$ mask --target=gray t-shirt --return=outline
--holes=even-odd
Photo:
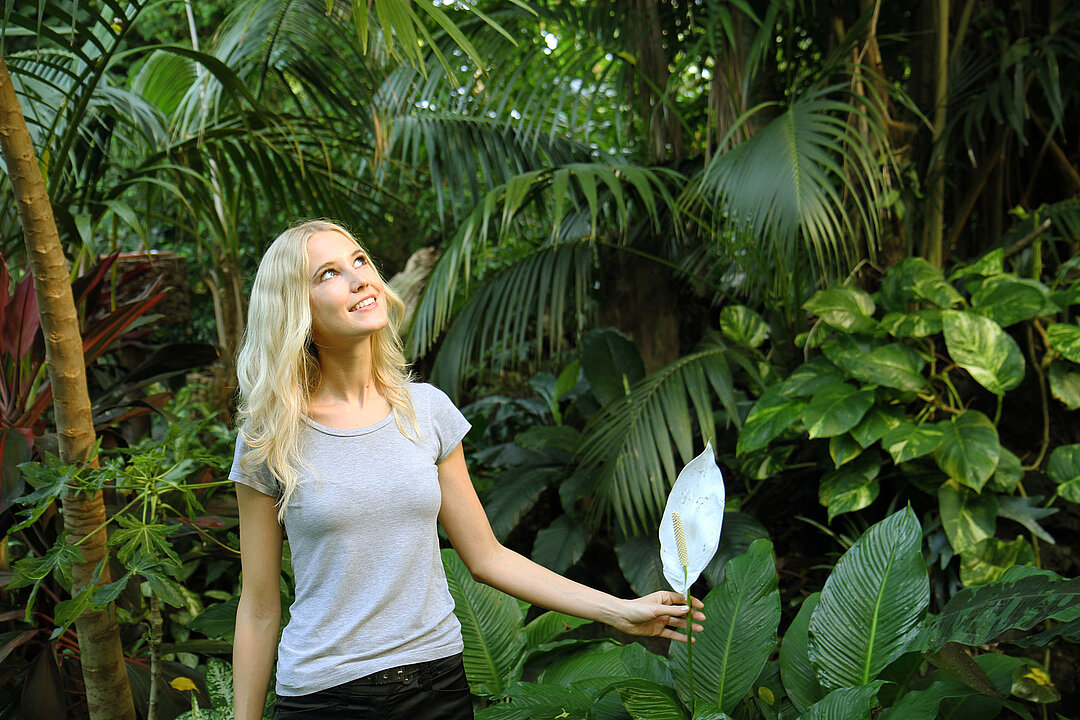
[[[285,517],[295,579],[295,598],[278,647],[276,692],[282,696],[298,696],[326,689],[383,669],[450,656],[464,649],[441,561],[436,523],[442,500],[436,465],[446,459],[468,431],[470,425],[445,394],[431,385],[414,383],[409,388],[420,431],[419,444],[401,434],[392,413],[374,425],[355,430],[335,430],[308,419],[302,438],[304,458],[313,473],[305,474],[289,502]],[[239,462],[247,447],[240,436],[229,478],[275,498],[282,496],[276,481],[265,466],[247,474]]]

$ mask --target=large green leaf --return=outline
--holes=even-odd
[[[851,434],[860,444],[863,448],[867,448],[882,437],[885,433],[899,425],[905,417],[902,406],[886,406],[876,405],[870,409],[859,423],[851,430]]]
[[[994,394],[1001,395],[1019,385],[1024,376],[1025,363],[1018,345],[997,323],[990,319],[968,311],[946,311],[943,315],[943,328],[946,345],[952,359],[971,374],[977,382]]]
[[[802,418],[811,438],[830,437],[849,431],[860,421],[874,402],[874,393],[872,389],[859,389],[845,382],[839,382],[817,391],[803,410]]]
[[[884,681],[877,680],[868,684],[851,687],[845,687],[834,690],[821,700],[806,709],[800,716],[800,720],[871,720],[871,711],[877,704],[877,695]]]
[[[882,281],[881,290],[882,304],[889,313],[908,311],[908,305],[916,303],[931,302],[939,308],[949,308],[961,302],[963,298],[944,278],[941,271],[922,258],[910,257],[902,260],[891,267]]]
[[[934,335],[942,331],[942,311],[938,308],[928,308],[906,312],[895,312],[887,313],[880,321],[881,328],[895,337],[905,338],[912,337],[916,338]]]
[[[763,344],[769,335],[769,327],[757,312],[743,305],[727,305],[720,311],[720,329],[724,335],[740,345],[751,348],[756,348]]]
[[[993,320],[1002,327],[1007,327],[1021,321],[1034,317],[1054,314],[1060,310],[1050,299],[1049,289],[1039,281],[1008,275],[987,278],[973,294],[971,300],[972,307],[976,312]]]
[[[543,717],[555,718],[562,714],[566,717],[583,718],[595,702],[596,693],[584,688],[573,686],[545,685],[526,682],[518,682],[508,692],[509,700],[493,704],[476,712],[475,716],[476,720],[530,720]]]
[[[824,344],[823,353],[852,378],[868,383],[909,391],[916,391],[924,387],[927,381],[921,373],[926,363],[917,353],[907,346],[898,343],[861,345],[848,335],[841,335]]]
[[[610,641],[585,644],[577,649],[557,655],[537,676],[537,681],[545,684],[570,685],[582,679],[601,677],[626,677],[627,673],[622,661],[622,646]]]
[[[565,514],[560,516],[547,527],[537,532],[532,551],[532,560],[558,573],[563,573],[580,559],[592,535],[586,523]]]
[[[938,425],[931,423],[925,423],[918,425],[909,421],[904,421],[884,434],[881,438],[881,445],[892,457],[895,464],[900,464],[936,451],[942,443],[943,437],[943,431]]]
[[[686,714],[675,692],[671,687],[641,678],[617,682],[614,687],[627,711],[634,720],[686,720]]]
[[[1034,551],[1025,537],[1017,537],[1012,541],[1007,541],[994,537],[984,539],[961,553],[960,580],[966,586],[978,586],[1001,579],[1010,568],[1035,562]]]
[[[795,618],[784,635],[779,654],[780,667],[784,688],[799,712],[822,699],[825,693],[817,678],[815,669],[810,660],[808,649],[808,632],[811,615],[820,598],[820,593],[813,593],[804,600]]]
[[[780,602],[771,542],[757,539],[746,553],[728,563],[723,583],[711,590],[704,600],[704,612],[709,619],[705,632],[695,636],[694,651],[694,676],[695,698],[730,713],[751,687],[776,645],[776,632],[780,619]],[[686,645],[680,642],[671,647],[672,671],[680,694],[686,699],[689,692],[688,663]]]
[[[455,604],[455,613],[461,625],[465,645],[463,658],[466,672],[473,692],[480,695],[497,695],[518,678],[512,676],[525,645],[522,608],[515,599],[489,586],[476,582],[457,553],[449,549],[443,549],[442,558],[448,585]]]
[[[1047,467],[1047,473],[1058,486],[1057,491],[1059,495],[1074,503],[1080,503],[1080,444],[1058,446],[1050,455]]]
[[[1047,327],[1046,332],[1050,347],[1074,363],[1080,363],[1080,327],[1070,324],[1052,324]]]
[[[819,681],[827,690],[870,683],[886,666],[906,651],[917,631],[919,622],[928,605],[930,588],[921,552],[922,531],[915,514],[910,507],[895,513],[868,529],[840,559],[826,582],[818,605],[813,612],[809,629],[809,653],[818,673]]]
[[[844,377],[837,367],[826,357],[819,355],[797,367],[789,376],[782,381],[780,390],[784,396],[791,398],[811,396],[822,388],[843,381]]]
[[[943,526],[954,552],[960,554],[994,534],[998,505],[996,497],[990,492],[980,494],[958,483],[953,479],[941,485],[938,491],[939,506]]]
[[[817,291],[803,306],[804,309],[818,316],[828,325],[845,332],[872,332],[878,325],[873,319],[875,304],[869,295],[863,291],[853,288],[836,288]]]
[[[1029,568],[1015,567],[1006,572],[1000,580],[976,587],[964,588],[953,596],[938,615],[927,618],[918,641],[920,650],[934,652],[950,641],[973,646],[982,645],[1010,629],[1027,630],[1046,619],[1076,611],[1080,606],[1080,578],[1064,579],[1045,570],[1032,574]]]
[[[1001,449],[996,427],[984,414],[973,410],[966,410],[938,424],[943,434],[941,444],[935,454],[936,463],[950,478],[979,492],[996,469]]]
[[[630,387],[645,376],[643,361],[635,345],[614,327],[588,331],[582,340],[581,359],[581,366],[593,392],[602,406],[629,393]]]
[[[524,628],[527,649],[534,649],[551,641],[560,635],[590,622],[591,621],[553,611],[548,611],[528,623]]]
[[[655,532],[649,534],[626,538],[615,545],[615,552],[622,572],[632,590],[639,595],[644,595],[666,588],[667,584],[664,579],[660,551],[659,540]]]
[[[827,472],[822,478],[818,494],[819,502],[828,508],[828,517],[830,522],[838,515],[859,510],[869,506],[878,496],[880,489],[877,479],[881,466],[879,454],[875,451],[866,453],[839,469]]]
[[[760,397],[750,411],[739,434],[737,445],[737,454],[741,455],[764,447],[787,429],[800,418],[804,408],[804,402],[790,399],[783,394],[782,385],[774,385]]]
[[[933,674],[930,685],[922,689],[910,690],[881,715],[882,720],[935,720],[939,717],[958,720],[977,717],[988,717],[997,712],[1001,705],[1006,705],[1023,718],[1030,718],[1030,713],[1019,703],[1004,702],[978,692],[946,672],[939,670]],[[992,684],[1003,697],[1011,692],[1013,671],[1024,664],[1025,659],[995,654],[983,654],[974,658],[974,662],[986,672]],[[986,716],[969,706],[962,709],[954,705],[950,710],[939,716],[939,706],[948,701],[964,701],[974,698],[988,704],[990,709]]]
[[[1080,409],[1080,370],[1073,364],[1055,358],[1050,365],[1049,372],[1050,388],[1054,397],[1060,401],[1070,410]]]

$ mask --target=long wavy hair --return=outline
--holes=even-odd
[[[238,416],[240,432],[249,449],[242,460],[243,469],[250,472],[262,465],[268,469],[282,488],[277,519],[283,522],[289,498],[300,484],[302,471],[306,469],[302,453],[302,433],[309,399],[320,382],[320,364],[313,340],[308,276],[310,272],[307,250],[309,237],[319,232],[337,231],[362,248],[359,242],[344,228],[333,222],[317,220],[292,226],[277,237],[264,254],[257,271],[251,293],[247,324],[237,357],[239,391]],[[379,275],[387,305],[388,325],[371,336],[373,380],[379,393],[387,400],[400,431],[415,440],[420,433],[407,386],[411,379],[399,332],[406,305]]]

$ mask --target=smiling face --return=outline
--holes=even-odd
[[[383,283],[366,253],[349,238],[339,232],[330,230],[313,233],[307,241],[310,303],[312,318],[312,336],[317,347],[327,348],[344,346],[368,337],[387,326],[388,318]]]

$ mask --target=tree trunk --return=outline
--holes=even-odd
[[[945,131],[947,116],[949,54],[949,0],[941,0],[937,6],[936,23],[936,49],[935,58],[936,72],[933,123],[933,159],[931,165],[927,209],[927,220],[922,251],[922,256],[934,266],[940,268],[947,258],[943,257],[943,243],[944,223],[946,138]]]
[[[85,374],[83,350],[67,267],[48,196],[25,121],[2,55],[0,55],[0,144],[17,204],[41,315],[41,326],[46,348],[46,364],[51,384],[61,460],[65,464],[97,463],[90,455],[95,438]],[[116,616],[104,611],[86,612],[76,621],[80,650],[80,658],[91,720],[135,719],[135,712],[125,667]],[[103,565],[99,585],[109,582],[108,564],[104,562],[106,536],[103,527],[106,518],[101,492],[94,495],[76,494],[63,502],[64,520],[71,542],[77,542],[93,532],[81,545],[83,560],[73,566],[73,593],[77,593],[93,580],[95,566]]]
[[[676,114],[669,105],[673,100],[668,96],[669,62],[663,47],[662,29],[656,0],[631,0],[629,16],[632,29],[631,44],[637,59],[634,72],[638,75],[636,92],[649,143],[649,154],[653,162],[660,163],[677,162],[683,155],[682,126]]]

